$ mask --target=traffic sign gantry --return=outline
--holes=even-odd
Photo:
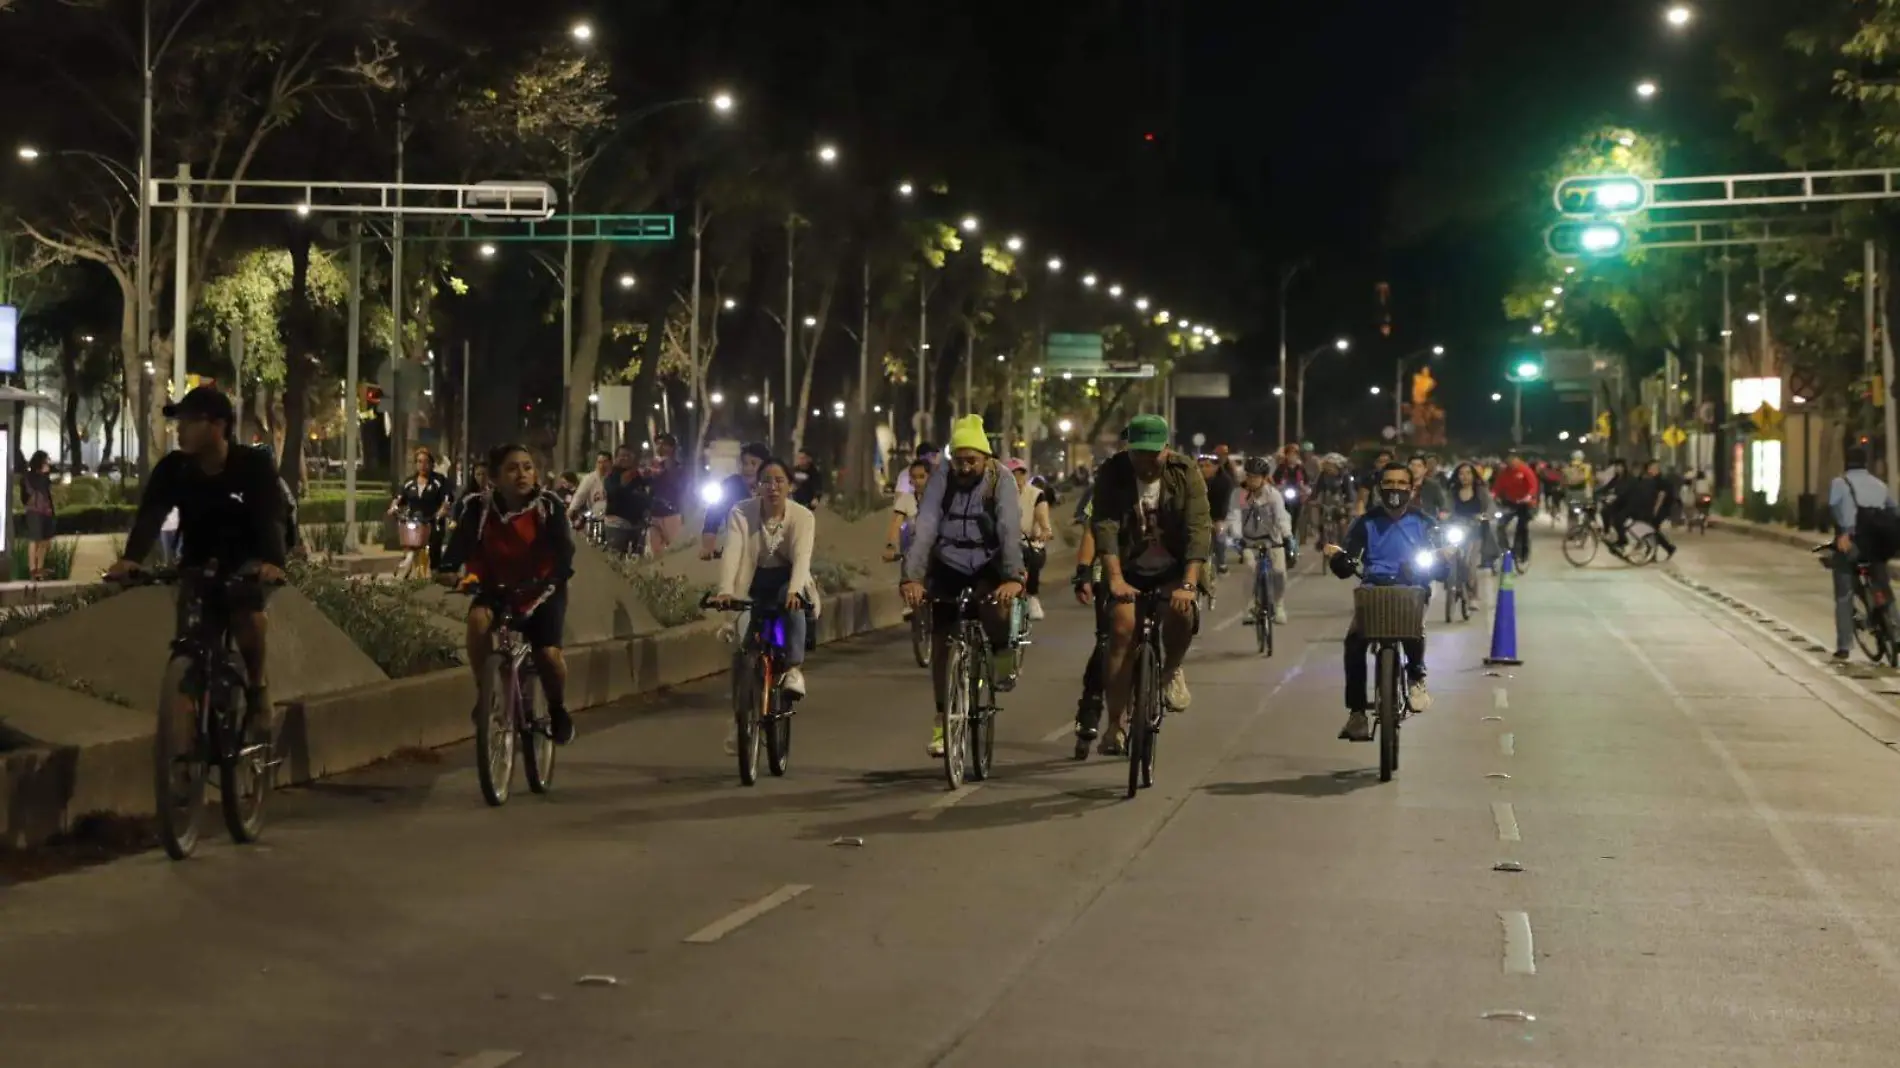
[[[1562,257],[1605,257],[1618,255],[1626,251],[1630,243],[1629,232],[1620,223],[1608,221],[1558,223],[1546,231],[1546,246],[1552,255]]]
[[[1648,188],[1643,180],[1631,175],[1573,176],[1560,182],[1554,192],[1557,210],[1566,217],[1583,218],[1631,214],[1642,210],[1648,202]]]

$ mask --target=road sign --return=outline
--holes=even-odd
[[[1196,432],[1191,439],[1194,448],[1198,450],[1204,446],[1207,440],[1205,434],[1200,432]]]
[[[1617,216],[1642,211],[1648,200],[1648,189],[1641,179],[1629,175],[1575,176],[1564,180],[1556,186],[1554,197],[1558,212],[1569,217]]]
[[[1602,412],[1598,414],[1594,429],[1596,436],[1607,439],[1612,436],[1613,430],[1610,413]]]
[[[1613,221],[1559,223],[1546,230],[1546,248],[1553,256],[1570,258],[1587,257],[1606,257],[1620,255],[1629,248],[1630,238],[1627,228]]]
[[[1661,437],[1664,444],[1672,448],[1679,447],[1686,442],[1687,436],[1678,426],[1670,425],[1663,433]]]
[[[545,182],[498,180],[479,181],[463,198],[470,216],[480,221],[505,221],[519,216],[521,209],[533,210],[546,216],[552,214],[554,206],[559,202],[551,186]],[[498,211],[486,211],[478,209],[502,209]]]
[[[567,241],[571,235],[574,241],[584,243],[627,243],[672,241],[675,236],[675,217],[667,214],[639,215],[557,215],[544,220],[532,220],[501,228],[471,226],[469,219],[461,220],[455,239],[488,243]],[[479,220],[490,221],[486,216],[475,216]]]
[[[1053,333],[1048,336],[1043,365],[1045,375],[1057,375],[1064,371],[1097,374],[1107,369],[1104,354],[1103,340],[1100,334],[1081,334]]]
[[[1759,431],[1764,435],[1771,436],[1778,432],[1785,418],[1780,411],[1765,403],[1752,414],[1752,420]]]
[[[1230,397],[1230,381],[1227,373],[1188,372],[1176,372],[1172,377],[1174,396],[1183,399],[1226,399]]]

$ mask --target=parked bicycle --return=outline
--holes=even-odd
[[[1885,663],[1890,667],[1900,667],[1900,625],[1895,622],[1890,590],[1873,581],[1870,563],[1857,559],[1853,581],[1854,612],[1853,625],[1857,645],[1872,663]],[[1815,546],[1811,553],[1822,555],[1822,566],[1832,569],[1837,551],[1832,541]]]
[[[161,843],[173,860],[185,860],[195,850],[211,769],[217,768],[221,808],[228,833],[237,844],[254,843],[262,832],[265,805],[277,764],[268,725],[247,721],[244,702],[249,676],[229,626],[228,604],[234,599],[254,599],[261,585],[253,572],[221,575],[214,561],[202,568],[143,570],[118,581],[122,586],[173,585],[179,587],[174,638],[161,686],[154,746],[155,802]]]
[[[478,694],[474,715],[478,776],[483,797],[491,807],[504,805],[510,797],[517,763],[523,766],[531,792],[545,795],[552,787],[556,754],[551,721],[540,707],[542,694],[529,643],[521,632],[522,623],[555,590],[552,582],[541,582],[522,587],[470,584],[460,589],[476,603],[493,611],[492,648],[484,656],[477,676]],[[533,593],[535,599],[524,609],[517,608],[521,598]]]

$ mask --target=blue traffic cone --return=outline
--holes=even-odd
[[[1516,654],[1515,613],[1515,571],[1513,554],[1507,550],[1503,555],[1494,618],[1494,625],[1490,653],[1484,662],[1488,665],[1518,665],[1522,663]]]

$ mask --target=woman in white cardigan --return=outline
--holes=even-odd
[[[788,498],[792,482],[788,468],[779,460],[767,460],[758,470],[755,496],[736,505],[728,517],[723,547],[721,581],[714,603],[728,603],[744,588],[746,598],[756,603],[782,605],[784,632],[785,691],[800,698],[806,690],[800,666],[805,658],[807,621],[805,606],[816,604],[816,591],[810,570],[815,534],[814,512]]]

